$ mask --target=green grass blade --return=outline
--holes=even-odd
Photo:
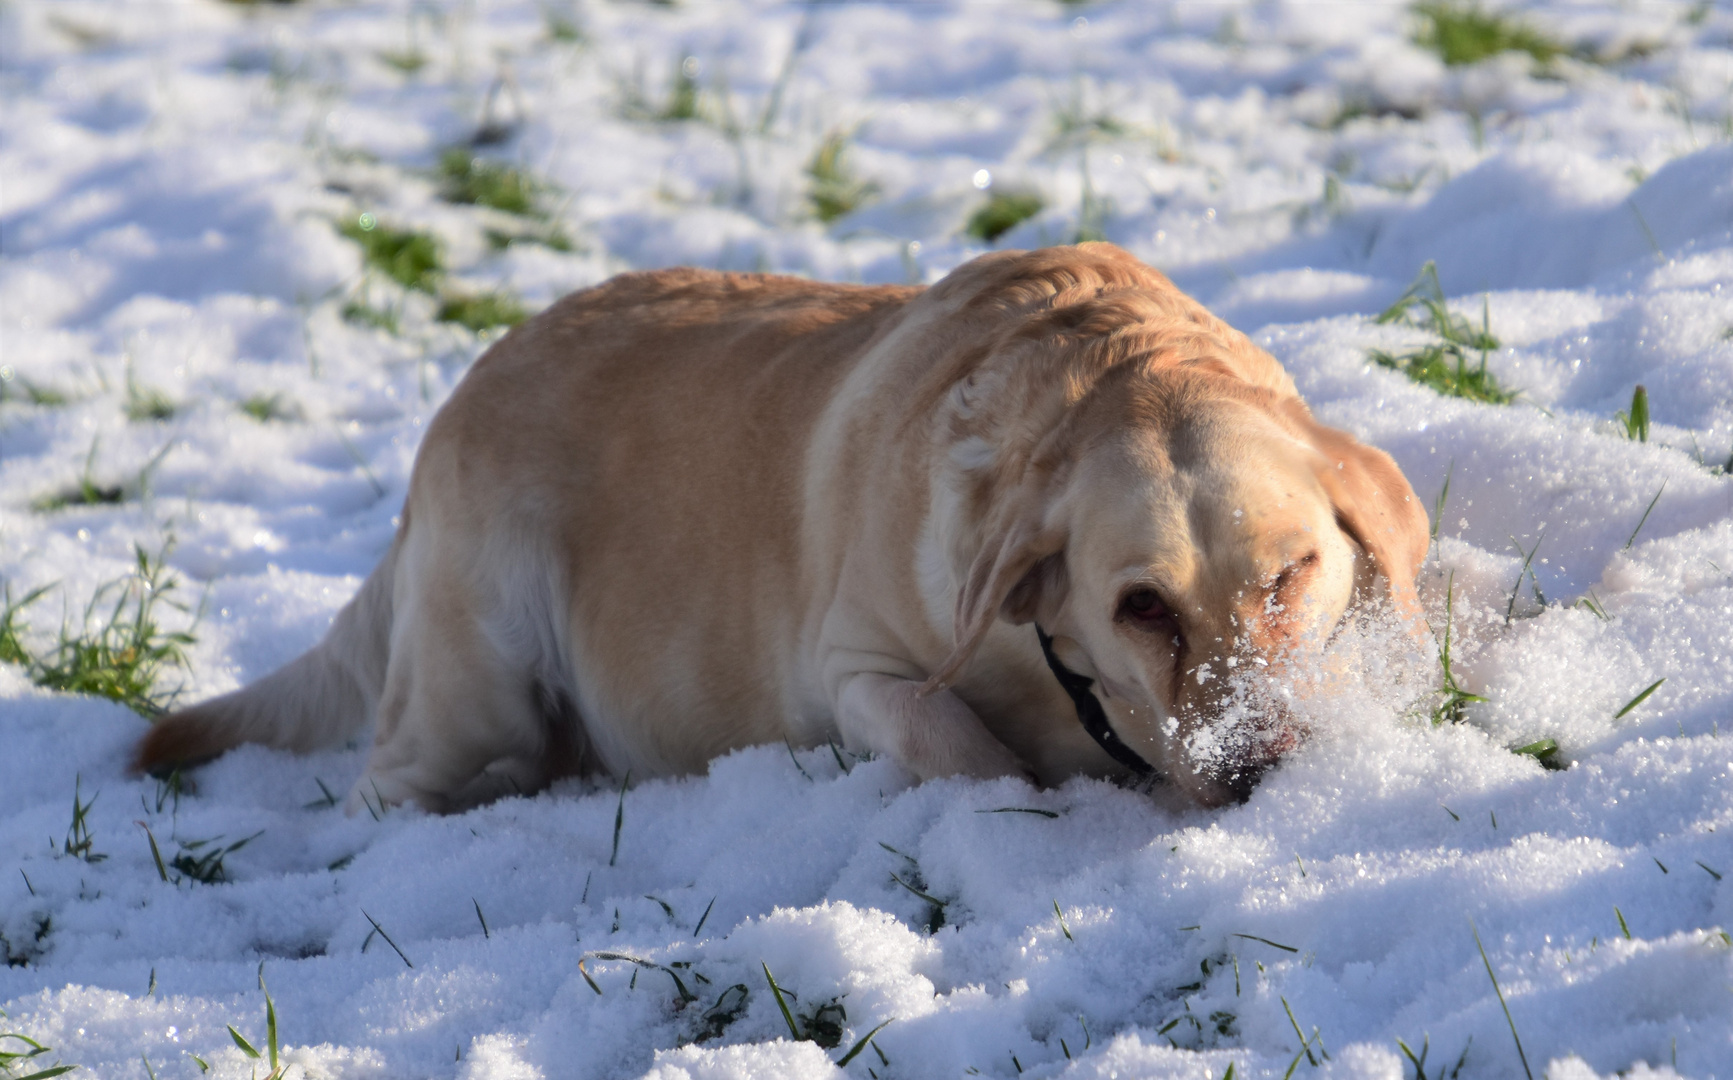
[[[623,801],[630,779],[630,770],[628,770],[622,782],[618,800],[613,832],[613,838],[609,866],[612,867],[616,864],[621,834],[623,826]]]
[[[857,1056],[862,1052],[876,1035],[896,1019],[893,1017],[884,1021],[870,1031],[863,1037],[837,1061],[838,1067],[845,1067]]]
[[[1298,954],[1298,948],[1282,944],[1259,936],[1241,933],[1234,933],[1229,936],[1256,941],[1290,953]]]
[[[1663,677],[1646,688],[1624,705],[1614,716],[1614,720],[1622,719],[1649,698],[1667,679]]]
[[[1439,494],[1434,504],[1429,541],[1436,542],[1441,525],[1443,513],[1447,503],[1450,486],[1454,470],[1454,460],[1452,457],[1447,468],[1447,473]]]
[[[890,877],[911,893],[924,900],[940,908],[946,907],[946,902],[931,895],[914,886],[892,871]]]
[[[1287,1016],[1296,1033],[1301,1039],[1301,1048],[1302,1052],[1312,1066],[1317,1067],[1318,1063],[1309,1047],[1310,1040],[1305,1036],[1290,1006],[1284,996],[1280,998]]]
[[[165,883],[169,881],[165,864],[158,845],[150,828],[143,822],[136,823],[145,830],[155,865],[159,873],[160,879]]]
[[[1478,933],[1478,929],[1470,917],[1471,930],[1499,1002],[1505,1015],[1513,1037],[1525,1075],[1530,1080],[1534,1079],[1514,1021]]]
[[[796,1041],[803,1041],[804,1037],[797,1027],[794,1019],[781,990],[766,963],[761,961],[761,965],[778,1007],[790,1032],[791,1037]]]
[[[362,913],[382,939],[391,947],[409,968],[413,969],[414,965],[406,955],[375,920],[363,909]]]
[[[232,1025],[228,1025],[227,1029],[234,1042],[246,1056],[252,1059],[260,1059],[261,1055],[243,1035]]]
[[[1637,525],[1621,550],[1626,550],[1630,549],[1665,489],[1666,482],[1665,479],[1645,510]]]
[[[584,965],[585,963],[584,959],[580,959],[577,966],[580,974],[591,989],[594,991],[597,996],[602,996],[603,991],[588,972]]]
[[[270,995],[266,992],[267,1018],[267,1046],[268,1058],[273,1077],[279,1073],[279,1047],[278,1024],[273,1001]]]

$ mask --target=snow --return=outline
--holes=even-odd
[[[398,1077],[1161,1077],[1409,1077],[1397,1039],[1463,1078],[1733,1076],[1733,614],[1733,481],[1718,470],[1733,445],[1733,11],[1666,0],[1562,0],[1523,8],[1530,21],[1615,63],[1565,56],[1543,71],[1515,54],[1452,69],[1408,40],[1413,17],[1397,4],[960,0],[947,3],[325,2],[236,6],[208,0],[9,0],[0,6],[0,386],[0,575],[15,598],[52,585],[23,615],[38,649],[143,550],[164,551],[189,612],[158,611],[198,640],[164,682],[194,700],[260,676],[313,643],[388,544],[420,431],[485,343],[373,274],[334,226],[364,212],[438,236],[456,289],[509,289],[534,307],[621,270],[684,263],[866,281],[934,280],[984,247],[962,229],[989,189],[1039,191],[1046,208],[1000,239],[1009,248],[1070,241],[1084,217],[1269,347],[1323,418],[1390,450],[1427,503],[1451,484],[1421,594],[1440,629],[1449,586],[1456,676],[1484,698],[1461,725],[1428,723],[1437,670],[1389,660],[1373,625],[1346,628],[1316,736],[1236,808],[1205,812],[1095,781],[914,783],[889,762],[772,746],[729,754],[700,778],[574,783],[445,818],[403,810],[349,818],[328,803],[360,774],[362,748],[295,756],[247,747],[195,772],[180,795],[120,769],[145,722],[120,704],[50,692],[0,664],[0,1005],[15,1030],[97,1077],[258,1075],[227,1026],[264,1048],[267,985],[291,1076]],[[1488,366],[1523,395],[1508,407],[1449,400],[1365,360],[1422,336],[1371,322],[1430,259],[1460,314],[1486,319],[1502,343]],[[499,213],[442,201],[433,163],[491,120],[511,137],[481,152],[540,175],[572,250],[488,244]],[[805,163],[831,131],[877,199],[826,227],[807,213]],[[162,880],[145,829],[169,860],[196,840],[256,838],[226,857],[227,883]],[[835,1050],[790,1038],[765,969],[801,1018],[836,1000],[847,1013]],[[656,121],[684,58],[696,58],[699,120]],[[84,478],[125,491],[114,505],[37,509]],[[1644,384],[1655,419],[1649,443],[1627,440],[1614,416]],[[88,802],[92,862],[65,853],[75,791]],[[354,300],[400,307],[397,334],[344,320]],[[128,389],[166,396],[172,418],[127,420]],[[1507,749],[1555,738],[1564,772]],[[891,1022],[842,1070],[834,1062],[882,1021]],[[274,398],[277,418],[258,421],[239,405]],[[419,54],[408,74],[380,54]]]

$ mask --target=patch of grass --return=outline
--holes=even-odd
[[[484,206],[520,216],[532,216],[537,214],[537,198],[543,186],[516,167],[477,156],[464,147],[454,147],[442,153],[438,168],[442,183],[441,196],[449,202]]]
[[[1578,598],[1573,606],[1587,610],[1598,619],[1602,621],[1611,621],[1611,617],[1598,597],[1591,588],[1584,596]]]
[[[1559,746],[1556,740],[1551,738],[1545,738],[1525,745],[1510,748],[1512,753],[1535,758],[1542,766],[1550,770],[1561,770],[1566,767],[1557,757]]]
[[[1079,164],[1081,185],[1077,227],[1070,241],[1073,245],[1107,240],[1104,228],[1107,219],[1114,210],[1113,199],[1097,194],[1094,188],[1089,163],[1089,149],[1086,143],[1080,147]]]
[[[838,997],[814,1005],[809,1011],[797,1015],[789,1007],[787,998],[798,996],[777,983],[767,964],[761,964],[765,977],[791,1036],[796,1041],[809,1041],[826,1049],[833,1049],[841,1043],[847,1020],[846,1010]],[[866,1039],[862,1041],[845,1056],[850,1059],[862,1049]],[[883,1028],[882,1023],[872,1034]]]
[[[657,116],[659,120],[676,122],[701,119],[698,79],[701,68],[701,62],[694,56],[684,56],[676,68],[668,100]]]
[[[1429,1034],[1424,1036],[1422,1049],[1418,1056],[1412,1050],[1401,1038],[1396,1040],[1398,1046],[1416,1070],[1415,1080],[1456,1080],[1465,1065],[1468,1051],[1472,1044],[1472,1035],[1468,1040],[1454,1068],[1447,1071],[1444,1064],[1440,1063],[1438,1072],[1433,1076],[1426,1074],[1425,1069],[1430,1047]]]
[[[1011,229],[1039,213],[1044,207],[1044,201],[1039,194],[1029,191],[996,191],[971,215],[965,228],[966,234],[991,244]]]
[[[1447,582],[1446,623],[1439,647],[1439,660],[1442,676],[1440,687],[1434,694],[1441,699],[1431,711],[1431,722],[1435,727],[1445,723],[1459,723],[1463,721],[1466,706],[1472,703],[1485,702],[1486,698],[1469,692],[1461,687],[1454,672],[1451,650],[1453,629],[1454,576],[1452,572]]]
[[[713,1006],[702,1014],[700,1024],[689,1041],[700,1042],[721,1037],[729,1026],[745,1014],[750,992],[746,984],[736,983],[724,989]]]
[[[112,505],[124,502],[127,495],[124,487],[116,485],[98,485],[87,475],[81,478],[77,487],[41,497],[31,503],[32,510],[46,513],[77,506]]]
[[[62,853],[92,864],[107,860],[108,855],[94,851],[94,836],[89,827],[89,812],[100,793],[95,794],[89,802],[81,801],[81,775],[75,775],[75,791],[69,830],[63,842]]]
[[[258,978],[260,989],[265,992],[266,1014],[266,1051],[263,1055],[233,1025],[228,1025],[227,1029],[235,1045],[249,1058],[256,1061],[263,1059],[270,1065],[270,1071],[265,1080],[281,1080],[287,1072],[288,1064],[280,1062],[280,1051],[277,1018],[271,996],[266,988],[263,973],[263,962],[260,963]]]
[[[362,213],[352,220],[343,222],[339,227],[340,234],[360,244],[366,264],[407,288],[433,293],[443,272],[442,253],[438,242],[431,234],[392,228],[383,224],[372,213]]]
[[[99,447],[98,440],[93,439],[84,467],[76,486],[39,497],[30,504],[36,512],[47,513],[75,506],[112,505],[125,501],[127,492],[124,486],[99,484],[94,477],[94,463]],[[154,466],[154,460],[140,475],[141,486],[150,469]],[[156,460],[160,460],[160,451]]]
[[[1425,0],[1411,9],[1421,22],[1413,38],[1415,43],[1434,52],[1449,66],[1470,65],[1506,52],[1525,52],[1539,63],[1546,64],[1567,51],[1564,45],[1522,20],[1499,11],[1485,9],[1473,0]]]
[[[509,294],[500,292],[488,292],[471,295],[451,295],[444,299],[437,313],[438,321],[460,324],[477,333],[481,333],[494,328],[515,326],[527,318],[527,312],[520,301]]]
[[[1507,606],[1505,621],[1507,625],[1514,619],[1514,610],[1525,576],[1530,583],[1534,597],[1543,610],[1548,602],[1539,585],[1533,570],[1533,561],[1544,536],[1544,531],[1530,549],[1525,550],[1514,536],[1509,537],[1512,544],[1524,558]]]
[[[205,884],[213,884],[229,880],[224,864],[226,857],[244,847],[263,833],[257,833],[226,845],[221,844],[223,837],[219,836],[204,840],[180,841],[181,850],[169,864],[172,869],[180,872],[186,879]]]
[[[374,54],[378,60],[407,77],[415,76],[429,61],[429,57],[414,45],[400,49],[389,49],[379,50]]]
[[[1286,1014],[1300,1041],[1300,1050],[1293,1059],[1287,1071],[1287,1076],[1291,1077],[1302,1057],[1307,1060],[1309,1065],[1314,1068],[1319,1067],[1320,1061],[1311,1049],[1313,1042],[1317,1044],[1318,1052],[1328,1057],[1324,1049],[1319,1028],[1314,1024],[1310,1037],[1304,1033],[1285,997],[1280,997]]]
[[[664,965],[628,954],[613,952],[594,952],[586,954],[580,961],[580,971],[596,992],[600,995],[600,989],[582,968],[583,960],[594,959],[606,961],[627,962],[642,970],[659,971],[668,975],[673,983],[679,999],[679,1009],[700,999],[688,987],[675,967],[690,968],[690,963],[677,961],[670,965]],[[637,972],[634,973],[630,987],[635,988]]]
[[[850,166],[847,156],[851,136],[843,131],[831,131],[804,168],[809,178],[808,201],[815,217],[827,225],[854,212],[873,200],[879,193],[879,185],[858,178]]]
[[[1415,106],[1391,103],[1372,98],[1368,93],[1361,91],[1345,96],[1334,113],[1317,125],[1326,130],[1338,131],[1358,119],[1381,119],[1392,117],[1410,121],[1420,119],[1424,114],[1424,110]],[[1418,185],[1419,177],[1404,183],[1405,187],[1392,185],[1392,189],[1410,192]]]
[[[141,387],[129,378],[126,387],[127,399],[124,408],[125,415],[132,422],[165,421],[173,418],[177,411],[177,406],[162,392],[154,388]]]
[[[35,1068],[36,1059],[53,1052],[51,1048],[22,1033],[10,1032],[0,1034],[0,1075],[11,1080],[45,1080],[71,1072],[80,1066],[60,1064],[40,1069]],[[0,1019],[6,1018],[5,1012],[0,1009]],[[22,1069],[30,1069],[29,1073],[21,1073]]]
[[[575,15],[544,6],[543,13],[545,32],[548,40],[567,45],[576,45],[583,44],[587,38]]]
[[[518,231],[508,231],[490,228],[483,230],[489,246],[493,251],[503,251],[515,244],[524,243],[538,244],[551,250],[564,253],[575,251],[577,247],[569,236],[557,225],[550,224]]]
[[[946,925],[946,910],[948,902],[930,894],[919,864],[914,858],[880,841],[881,848],[905,861],[906,865],[902,875],[892,871],[889,876],[891,880],[915,896],[927,902],[930,906],[925,925],[926,932],[933,934]]]
[[[1615,417],[1620,424],[1626,439],[1647,443],[1650,431],[1650,418],[1648,397],[1645,386],[1638,384],[1634,389],[1629,411],[1620,410]]]
[[[166,631],[159,623],[159,604],[187,611],[170,597],[179,582],[164,567],[165,548],[154,557],[135,544],[136,568],[132,573],[97,588],[76,631],[63,621],[55,646],[39,654],[27,647],[20,612],[45,592],[39,588],[14,605],[8,596],[0,620],[0,643],[9,661],[21,665],[35,684],[53,690],[107,697],[150,719],[162,713],[180,690],[162,691],[157,684],[169,670],[186,667],[185,647],[196,640],[189,631]],[[115,600],[104,618],[96,614],[112,596]]]
[[[30,665],[32,658],[21,636],[28,630],[21,620],[23,611],[48,591],[52,585],[42,586],[25,595],[21,600],[14,602],[11,595],[11,585],[8,581],[4,588],[3,608],[0,608],[0,662],[23,666]]]
[[[37,384],[18,375],[10,365],[0,367],[0,402],[19,401],[29,404],[53,407],[63,406],[69,403],[70,396],[53,388]]]
[[[377,307],[363,300],[356,299],[346,302],[341,310],[341,314],[344,320],[353,324],[375,328],[396,336],[399,331],[398,312],[390,307]]]
[[[1428,261],[1402,296],[1374,320],[1380,325],[1399,324],[1426,330],[1438,339],[1413,351],[1397,355],[1376,349],[1368,351],[1368,358],[1380,366],[1402,372],[1413,381],[1445,395],[1492,404],[1507,404],[1518,398],[1520,391],[1505,389],[1487,367],[1488,354],[1499,347],[1499,340],[1490,333],[1489,308],[1483,305],[1482,325],[1477,328],[1467,319],[1449,311],[1434,262]],[[1479,364],[1471,368],[1466,357],[1471,350],[1480,352]]]
[[[1053,133],[1046,148],[1050,152],[1086,145],[1093,142],[1122,139],[1134,134],[1131,127],[1107,110],[1094,110],[1089,107],[1081,79],[1072,83],[1070,98],[1054,105],[1052,115]]]
[[[238,409],[260,423],[297,419],[300,415],[300,410],[281,393],[266,394],[261,392],[249,397],[239,404]]]
[[[730,126],[728,118],[716,116],[711,102],[702,90],[699,80],[703,67],[702,63],[696,56],[682,55],[674,68],[667,96],[659,102],[653,102],[644,87],[643,71],[639,69],[629,78],[616,76],[616,88],[619,95],[619,113],[625,119],[638,122],[677,123],[692,121],[715,121],[721,126]]]

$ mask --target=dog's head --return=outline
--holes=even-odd
[[[1167,366],[1132,363],[1118,365],[1073,402],[1028,458],[1015,483],[1001,486],[986,513],[977,549],[958,585],[954,652],[928,685],[949,682],[997,620],[1041,626],[1064,665],[1090,678],[1118,737],[1199,803],[1213,805],[1246,798],[1258,777],[1306,734],[1275,693],[1249,708],[1229,700],[1248,674],[1278,687],[1306,668],[1354,601],[1381,595],[1407,620],[1419,616],[1413,582],[1428,545],[1427,518],[1391,457],[1315,420],[1297,398],[1254,385],[1210,364]]]

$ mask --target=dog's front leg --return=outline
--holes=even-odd
[[[864,672],[851,675],[841,685],[837,700],[837,723],[847,746],[889,756],[923,780],[955,775],[983,778],[1030,775],[1028,770],[1004,744],[992,735],[974,711],[948,688],[922,697],[919,682],[880,673]]]

